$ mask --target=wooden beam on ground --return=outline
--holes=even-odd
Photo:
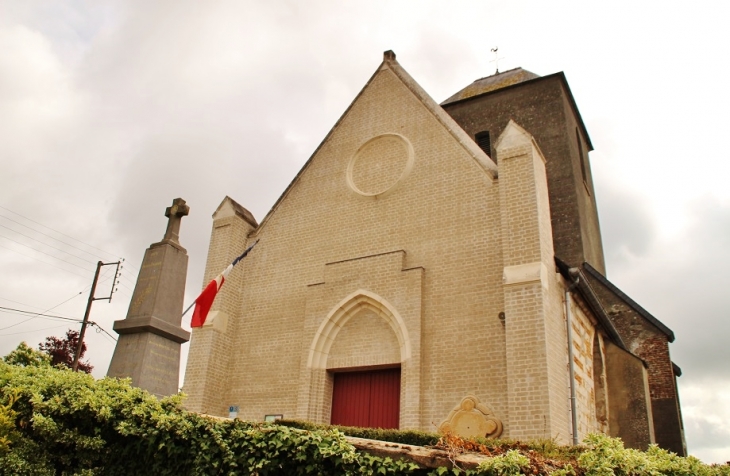
[[[450,468],[455,465],[461,469],[475,469],[480,463],[489,457],[473,453],[454,453],[444,450],[404,444],[359,438],[346,436],[346,440],[357,449],[375,456],[410,460],[424,468],[436,468],[445,466]]]

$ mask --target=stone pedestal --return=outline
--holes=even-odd
[[[114,322],[114,328],[119,337],[107,375],[111,377],[131,377],[133,385],[144,389],[160,397],[178,393],[181,344],[189,340],[190,333],[181,328],[182,315],[188,258],[186,251],[178,242],[179,226],[181,217],[187,215],[189,208],[182,199],[176,199],[166,212],[169,219],[167,231],[163,240],[150,246],[146,251],[126,319]]]

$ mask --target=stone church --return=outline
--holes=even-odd
[[[253,420],[284,418],[334,424],[454,432],[472,437],[549,438],[571,444],[596,431],[623,438],[627,446],[642,448],[653,442],[679,454],[686,454],[676,380],[680,372],[668,354],[674,333],[607,279],[588,153],[593,147],[563,72],[542,77],[520,68],[478,79],[439,105],[408,75],[389,50],[379,67],[260,224],[241,204],[226,196],[214,214],[204,282],[210,281],[256,239],[261,242],[229,275],[204,326],[193,330],[184,386],[189,410],[227,416],[230,407],[238,407],[238,418]]]

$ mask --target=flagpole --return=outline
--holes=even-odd
[[[240,256],[235,259],[231,265],[232,266],[234,266],[248,254],[254,247],[259,241],[258,238],[254,243],[245,250]],[[185,316],[196,303],[197,302],[197,298],[193,302],[182,314],[181,319]]]
[[[189,307],[183,312],[181,318],[185,316],[186,313],[190,311],[191,308],[195,305],[196,301],[193,301]]]

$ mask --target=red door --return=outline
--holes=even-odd
[[[342,373],[335,373],[334,378],[331,424],[336,425],[381,428],[399,428],[400,382],[401,368],[379,370]]]

